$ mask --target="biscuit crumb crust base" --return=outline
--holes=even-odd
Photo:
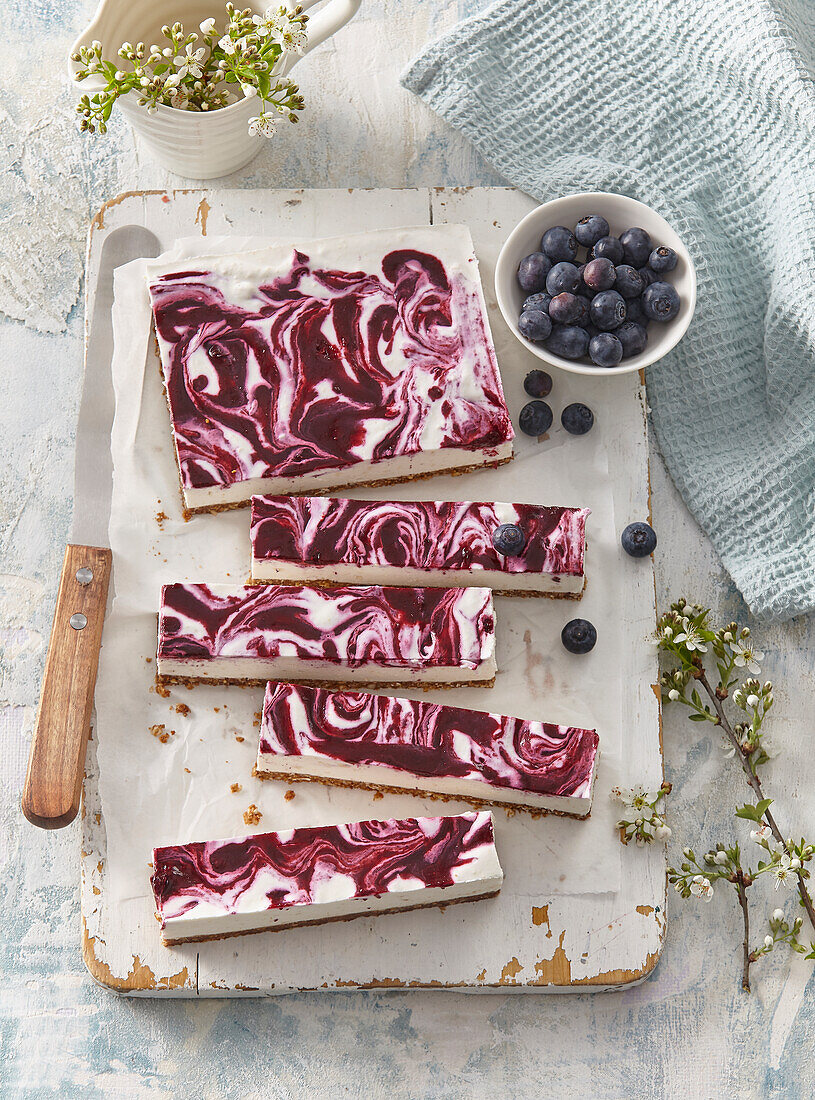
[[[308,687],[314,687],[340,691],[351,691],[363,688],[368,689],[419,689],[428,690],[451,689],[467,687],[493,687],[495,683],[495,676],[488,680],[466,680],[451,682],[433,682],[429,680],[415,681],[401,680],[388,682],[372,681],[342,681],[287,677],[285,682]],[[270,681],[277,682],[274,677],[231,679],[157,674],[155,680],[158,685],[178,685],[192,688],[200,684],[210,684],[231,685],[243,687],[264,687]]]
[[[587,820],[591,815],[591,806],[586,814],[581,815],[562,810],[541,808],[537,806],[501,801],[500,797],[488,798],[439,793],[384,784],[365,783],[352,780],[261,770],[255,765],[252,774],[259,779],[286,782],[316,782],[323,785],[380,792],[401,795],[408,795],[446,803],[451,802],[462,802],[476,809],[502,808],[511,814],[517,811],[528,814],[534,819],[551,815],[579,820]]]
[[[584,575],[583,587],[579,593],[526,591],[491,589],[493,595],[507,598],[569,600],[576,601],[581,600],[586,590],[587,580]],[[250,586],[304,584],[311,588],[318,588],[329,589],[337,587],[346,587],[348,582],[337,582],[326,580],[310,580],[304,575],[302,579],[296,580],[270,580],[248,577],[245,583]],[[451,578],[450,583],[442,587],[462,587],[454,583],[455,579]],[[364,578],[353,583],[365,584]]]
[[[162,934],[162,940],[166,947],[191,942],[205,942],[269,932],[282,932],[325,924],[350,921],[365,917],[372,918],[392,914],[409,912],[421,909],[437,908],[443,910],[450,905],[484,900],[497,896],[499,891],[495,890],[486,893],[460,898],[456,898],[428,905],[422,904],[381,910],[374,912],[356,913],[342,916],[319,918],[287,925],[273,926],[234,932],[228,932],[199,937],[167,938]]]

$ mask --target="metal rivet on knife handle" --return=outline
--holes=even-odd
[[[93,700],[111,568],[110,549],[71,544],[67,547],[60,584],[22,800],[23,812],[30,822],[44,828],[61,828],[74,819],[79,807],[86,747],[90,728]],[[80,583],[87,570],[92,576],[92,583]]]
[[[80,585],[85,586],[89,584],[93,579],[93,571],[88,567],[82,567],[76,571],[76,580]]]

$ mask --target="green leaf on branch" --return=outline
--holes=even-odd
[[[735,816],[743,819],[761,822],[766,811],[772,803],[773,799],[764,799],[759,801],[756,805],[745,805],[738,808],[735,812]]]

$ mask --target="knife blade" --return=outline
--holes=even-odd
[[[102,244],[96,293],[87,339],[83,383],[77,427],[74,478],[74,510],[70,544],[66,547],[21,804],[25,817],[41,828],[61,828],[73,821],[78,811],[112,562],[108,533],[112,487],[112,463],[110,440],[115,404],[111,370],[113,351],[113,275],[116,268],[137,258],[158,256],[161,246],[154,234],[142,226],[132,225],[114,229]]]

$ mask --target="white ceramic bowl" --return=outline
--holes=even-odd
[[[678,344],[690,324],[696,301],[696,274],[690,255],[677,234],[662,217],[643,203],[623,195],[600,192],[589,192],[570,195],[545,203],[529,213],[509,235],[498,257],[495,273],[495,285],[497,300],[504,319],[519,341],[543,362],[570,372],[587,375],[612,375],[635,371],[653,364]],[[675,286],[681,301],[679,314],[669,323],[652,322],[648,327],[648,345],[641,354],[624,360],[614,368],[599,367],[587,360],[569,360],[553,354],[542,345],[525,339],[518,330],[517,323],[523,301],[529,295],[518,286],[516,275],[519,263],[527,255],[540,249],[540,239],[547,228],[560,225],[573,229],[581,217],[594,213],[602,215],[609,222],[611,234],[617,236],[629,227],[641,227],[649,233],[656,247],[663,244],[677,252],[678,266],[665,278]]]

